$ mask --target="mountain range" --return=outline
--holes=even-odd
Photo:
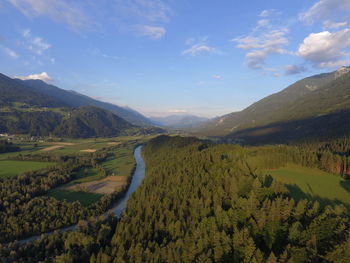
[[[151,121],[139,113],[131,109],[99,101],[78,93],[65,90],[46,83],[40,80],[26,80],[12,79],[0,73],[0,133],[27,134],[41,136],[45,136],[52,135],[60,137],[82,138],[93,137],[103,137],[134,134],[143,134],[165,131],[157,127],[153,127]]]
[[[162,117],[150,117],[149,119],[155,124],[159,126],[171,128],[187,128],[195,126],[205,122],[209,120],[208,118],[185,114],[175,114],[177,115],[173,115]]]
[[[196,134],[222,138],[232,141],[238,141],[255,144],[278,143],[316,139],[322,139],[350,135],[350,67],[343,67],[333,72],[316,75],[300,80],[281,91],[264,98],[241,111],[228,114],[211,120],[190,115],[175,115],[164,117],[147,118],[141,114],[131,109],[100,101],[78,93],[62,89],[39,80],[26,80],[12,79],[0,73],[0,132],[21,133],[27,133],[35,135],[49,135],[77,137],[111,136],[125,133],[127,131],[144,133],[164,131],[154,126],[184,129]]]
[[[264,98],[241,111],[228,114],[211,120],[199,126],[194,130],[196,133],[203,134],[210,136],[222,136],[229,139],[246,141],[254,143],[271,143],[308,139],[312,137],[321,137],[326,138],[330,137],[347,135],[350,131],[350,67],[343,67],[333,72],[317,75],[306,78],[296,82],[280,92],[276,93]]]
[[[125,107],[121,107],[114,104],[109,103],[100,101],[74,91],[65,90],[49,84],[41,80],[24,80],[16,79],[16,81],[23,85],[31,88],[41,94],[44,94],[54,98],[66,102],[64,103],[71,107],[89,106],[93,106],[108,110],[131,123],[131,124],[139,126],[153,126],[152,122],[144,116],[138,112],[132,109]]]

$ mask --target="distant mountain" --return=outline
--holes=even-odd
[[[15,102],[22,104],[27,104],[32,106],[47,107],[55,107],[68,106],[64,101],[58,98],[54,98],[45,94],[31,90],[27,87],[21,83],[19,83],[8,77],[0,73],[0,107],[8,106]]]
[[[155,124],[160,126],[172,128],[186,128],[194,126],[209,120],[208,118],[195,116],[193,115],[169,115],[171,116],[161,117],[150,117],[151,121]]]
[[[249,140],[257,143],[262,142],[285,141],[287,136],[290,140],[307,138],[311,136],[316,137],[339,136],[350,132],[349,116],[350,104],[350,68],[343,67],[331,73],[322,74],[306,78],[295,83],[280,92],[267,97],[253,104],[242,111],[233,113],[217,118],[206,123],[199,127],[197,131],[208,135],[217,136],[226,136],[229,138]]]
[[[27,86],[39,93],[44,94],[63,101],[68,105],[72,107],[89,106],[93,106],[108,110],[120,117],[135,125],[140,126],[150,126],[152,125],[151,121],[141,114],[136,111],[129,108],[121,107],[113,104],[100,101],[74,91],[68,91],[46,83],[40,80],[24,80],[16,79],[17,82]]]

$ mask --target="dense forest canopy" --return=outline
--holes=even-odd
[[[121,118],[108,111],[95,107],[89,106],[86,106],[75,109],[65,108],[58,108],[54,110],[49,110],[44,108],[33,110],[25,110],[11,107],[9,111],[0,112],[0,132],[6,132],[12,134],[29,134],[35,136],[50,136],[74,138],[105,137],[142,133],[144,129],[152,132],[152,128],[140,128],[133,125]]]
[[[85,222],[79,230],[69,233],[51,235],[33,243],[22,246],[14,244],[0,249],[2,257],[9,262],[15,261],[20,262],[115,262],[334,262],[350,262],[349,210],[343,205],[331,205],[323,206],[317,201],[303,200],[298,202],[292,199],[286,187],[261,171],[264,169],[272,169],[290,162],[312,167],[317,167],[322,164],[322,157],[318,154],[323,152],[333,156],[324,145],[312,145],[307,149],[294,146],[244,147],[236,145],[217,144],[192,138],[160,136],[148,142],[143,151],[147,174],[142,184],[129,201],[127,209],[120,221]]]

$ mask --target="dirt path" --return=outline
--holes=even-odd
[[[122,143],[120,142],[109,142],[106,144],[111,145],[119,145]]]
[[[80,150],[80,152],[82,152],[93,153],[97,151],[96,149],[83,149],[85,150]]]
[[[57,146],[52,146],[39,150],[42,152],[46,152],[62,148],[64,146],[60,145],[55,145]]]
[[[76,143],[62,142],[51,142],[50,144],[58,145],[65,146],[71,146],[76,145]]]

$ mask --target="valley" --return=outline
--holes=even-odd
[[[0,161],[0,263],[350,263],[350,0],[259,1],[118,0],[99,1],[69,0],[1,0],[0,5]]]
[[[350,136],[348,106],[350,72],[342,70],[305,79],[256,103],[242,111],[211,120],[182,114],[147,121],[136,113],[125,118],[113,107],[41,82],[23,82],[0,76],[0,87],[5,95],[0,108],[0,217],[0,261],[7,263],[15,262],[231,262],[337,262],[337,258],[350,259],[346,248],[349,244],[350,174]],[[23,97],[13,95],[14,88],[28,95]],[[142,123],[135,122],[134,116],[139,116]],[[58,94],[65,98],[65,103],[59,99]],[[75,100],[83,105],[73,104]]]

